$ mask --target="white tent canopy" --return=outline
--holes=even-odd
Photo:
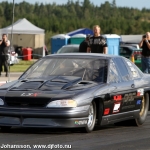
[[[24,18],[22,19],[20,19],[13,24],[13,34],[44,34],[45,30],[38,27],[34,25],[26,19]],[[12,26],[11,24],[10,26],[0,29],[0,34],[11,34]]]
[[[20,47],[24,48],[28,47],[32,48],[33,51],[35,56],[39,57],[43,56],[43,49],[45,38],[45,30],[38,27],[33,24],[26,19],[25,18],[21,19],[20,19],[13,24],[13,26],[11,25],[7,27],[0,29],[0,37],[2,34],[6,34],[8,35],[8,39],[10,40],[11,34],[12,31],[13,37],[12,42],[15,49],[19,49],[17,48]],[[13,33],[12,30],[12,26],[13,28]]]
[[[121,42],[126,43],[136,43],[136,44],[140,43],[141,39],[142,39],[142,35],[121,35]]]

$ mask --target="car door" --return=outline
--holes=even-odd
[[[135,90],[137,94],[135,100],[135,107],[136,105],[135,109],[140,109],[140,108],[144,94],[145,91],[144,90],[145,86],[146,88],[145,80],[143,80],[143,74],[135,64],[134,64],[129,60],[124,58],[124,60],[126,64],[128,67],[128,69],[131,75],[131,77],[134,83],[134,90]]]
[[[123,113],[129,111],[131,111],[135,109],[135,104],[134,99],[136,96],[136,91],[135,87],[134,82],[131,77],[127,67],[123,59],[118,57],[119,58],[115,58],[110,62],[109,75],[109,88],[111,103],[111,113],[114,114],[119,113]],[[112,74],[115,73],[115,79]]]

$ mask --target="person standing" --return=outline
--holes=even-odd
[[[90,34],[86,35],[86,39],[80,43],[79,48],[79,52],[81,52],[86,53],[87,51],[87,49],[89,41],[90,35],[88,35]]]
[[[142,54],[141,63],[142,71],[145,73],[150,73],[150,32],[147,32],[146,35],[143,36],[142,39],[139,44],[139,47],[142,48]]]
[[[8,68],[9,70],[8,65],[8,51],[10,44],[10,42],[7,38],[7,34],[3,34],[2,36],[2,40],[0,40],[0,75],[1,77],[1,73],[3,69],[2,68],[3,64],[4,66],[4,70],[6,73],[5,77],[6,76],[7,78],[8,74]]]
[[[94,35],[90,37],[89,41],[89,45],[87,49],[87,52],[96,53],[100,53],[107,54],[107,44],[106,39],[102,36],[100,34],[100,30],[101,30],[99,25],[94,25],[93,27],[93,31]]]

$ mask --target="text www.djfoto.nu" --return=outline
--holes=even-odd
[[[11,144],[13,145],[7,144],[2,144],[0,147],[0,149],[6,149],[7,147],[7,149],[11,148],[20,149],[29,149],[33,148],[38,149],[44,149],[42,148],[47,149],[71,149],[71,145],[67,145],[55,144],[41,145],[15,145]]]

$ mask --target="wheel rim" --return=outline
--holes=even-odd
[[[140,112],[140,116],[142,116],[144,114],[145,106],[145,100],[144,95],[142,99],[142,104]]]
[[[93,123],[94,117],[94,110],[93,105],[91,105],[89,111],[88,122],[87,126],[88,124],[88,127],[91,127]]]

